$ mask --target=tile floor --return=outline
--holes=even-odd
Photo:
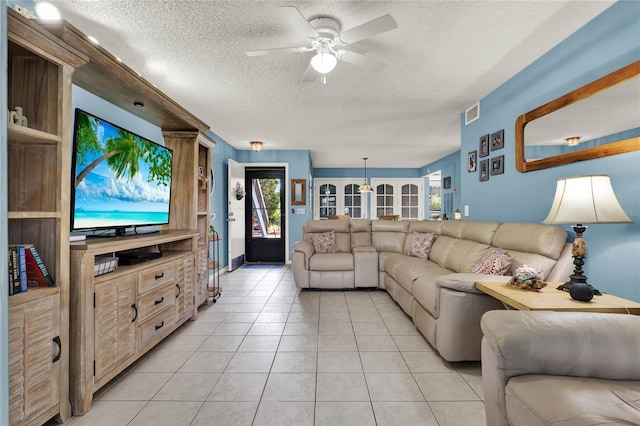
[[[449,363],[441,359],[417,331],[410,320],[384,291],[301,291],[296,288],[290,268],[244,268],[221,276],[222,296],[217,303],[200,307],[198,321],[186,323],[150,353],[97,393],[90,413],[66,423],[73,426],[92,425],[172,425],[273,426],[296,425],[485,425],[480,363]]]

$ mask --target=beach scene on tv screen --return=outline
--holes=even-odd
[[[101,228],[160,224],[169,223],[170,184],[172,160],[172,151],[88,114],[78,111],[76,127],[76,149],[74,224],[73,229]]]

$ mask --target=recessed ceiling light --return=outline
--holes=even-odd
[[[116,58],[117,61],[122,63],[123,61],[121,58],[117,57]]]
[[[52,4],[48,2],[40,2],[35,5],[35,11],[38,17],[44,20],[61,20],[61,15],[58,9]]]
[[[93,44],[97,46],[101,45],[100,44],[98,40],[93,36],[89,35],[88,37],[87,35],[88,40]]]
[[[143,102],[135,101],[134,100],[133,105],[136,107],[140,108],[144,107],[144,103]]]

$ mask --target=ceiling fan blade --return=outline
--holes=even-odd
[[[372,71],[377,72],[384,68],[386,65],[386,63],[366,56],[359,53],[347,50],[343,50],[339,52],[338,59],[343,61],[357,66],[363,68],[368,69]]]
[[[313,82],[317,80],[318,74],[312,67],[310,61],[309,64],[305,72],[302,82],[304,83]]]
[[[298,10],[295,6],[282,6],[277,8],[279,13],[285,20],[288,24],[296,28],[307,37],[318,37],[319,35],[316,30]]]
[[[377,18],[341,33],[338,38],[345,43],[350,44],[397,28],[397,23],[391,15],[388,14],[381,17]]]
[[[248,56],[261,56],[273,54],[286,53],[293,53],[305,51],[303,47],[285,47],[283,48],[278,48],[268,49],[249,51],[243,52]]]

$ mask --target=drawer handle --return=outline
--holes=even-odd
[[[157,280],[163,278],[164,276],[164,272],[159,275],[155,275],[155,279]]]
[[[53,358],[52,363],[54,363],[58,361],[60,359],[62,351],[61,342],[60,338],[61,337],[57,336],[53,338],[53,342],[57,345],[58,349],[57,355]]]
[[[132,320],[131,321],[132,323],[136,321],[138,314],[138,310],[136,304],[132,304],[131,307],[134,311],[135,314]]]
[[[155,305],[161,304],[164,300],[164,299],[163,295],[160,299],[161,300],[156,300],[154,301]]]
[[[179,297],[181,293],[181,289],[179,284],[177,284],[175,285],[178,291],[178,292],[175,297],[177,298]]]
[[[155,328],[155,330],[158,330],[164,326],[164,321],[162,321],[160,325],[156,325]]]

